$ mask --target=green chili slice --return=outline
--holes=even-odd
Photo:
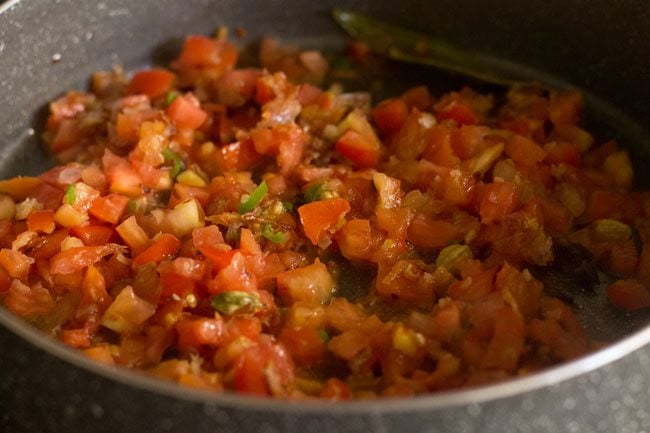
[[[252,211],[256,207],[258,206],[268,191],[268,187],[265,181],[262,181],[254,191],[244,200],[240,203],[238,207],[238,211],[241,215]]]

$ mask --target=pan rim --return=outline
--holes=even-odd
[[[650,344],[650,324],[612,344],[582,357],[530,375],[474,388],[439,392],[415,397],[384,399],[369,401],[351,401],[335,404],[324,401],[313,401],[297,402],[277,399],[246,396],[232,393],[215,393],[187,388],[134,371],[123,368],[113,368],[95,362],[85,357],[79,352],[48,336],[25,323],[19,318],[0,306],[0,323],[3,327],[35,347],[73,366],[114,382],[156,394],[200,404],[215,405],[222,407],[296,415],[320,413],[351,415],[360,415],[378,413],[405,413],[441,409],[464,405],[479,404],[524,394],[560,383],[597,370],[622,358]],[[0,6],[0,18],[22,1],[8,0]]]

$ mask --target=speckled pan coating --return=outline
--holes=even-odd
[[[210,33],[220,24],[247,26],[252,38],[261,34],[273,34],[319,46],[341,44],[342,38],[327,16],[333,5],[372,11],[377,16],[442,35],[475,50],[521,63],[577,84],[592,94],[597,111],[592,120],[603,132],[617,130],[623,141],[633,147],[637,169],[642,179],[648,179],[648,131],[631,123],[622,113],[642,125],[650,125],[650,11],[646,1],[475,0],[389,1],[212,0],[116,0],[90,1],[24,0],[6,3],[0,17],[0,175],[35,174],[51,162],[41,150],[37,137],[47,102],[69,88],[84,88],[90,72],[119,63],[129,69],[151,62],[168,60],[183,35],[191,32]],[[289,403],[191,392],[130,373],[118,373],[95,365],[23,325],[0,308],[0,431],[11,433],[119,432],[346,433],[561,432],[650,433],[650,327],[642,330],[606,350],[542,374],[481,389],[403,400],[338,405]],[[606,100],[621,111],[599,105],[599,100]]]

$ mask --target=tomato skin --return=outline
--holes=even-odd
[[[78,237],[87,246],[98,246],[106,244],[115,240],[116,235],[113,229],[109,227],[98,225],[89,225],[85,226],[72,228],[70,232],[73,236]]]
[[[0,250],[0,264],[7,272],[11,277],[21,279],[25,278],[29,274],[31,265],[34,261],[34,259],[19,252],[7,248]]]
[[[308,328],[296,328],[284,327],[278,338],[291,355],[293,360],[299,365],[308,366],[325,358],[326,351],[326,347],[324,342],[320,335],[316,330]]]
[[[127,88],[127,92],[130,94],[143,94],[148,96],[153,99],[165,95],[169,90],[175,78],[174,74],[165,69],[159,68],[148,70],[143,70],[136,73],[131,79]]]
[[[299,301],[309,302],[315,304],[322,303],[330,297],[335,287],[335,283],[325,265],[317,259],[310,265],[295,269],[285,271],[277,276],[278,291],[281,297],[285,297],[290,299],[294,302]]]
[[[461,236],[461,231],[459,227],[449,222],[442,220],[435,220],[419,213],[412,221],[408,228],[407,234],[409,241],[418,246],[426,248],[433,248],[444,247]]]
[[[306,204],[298,208],[298,211],[305,234],[309,239],[315,246],[328,229],[333,228],[351,209],[350,205],[347,200],[340,198],[317,201]]]
[[[187,37],[180,55],[176,62],[177,66],[183,68],[219,67],[225,69],[230,67],[235,64],[238,56],[237,51],[233,46],[224,41],[219,41],[200,35],[192,35]]]
[[[53,256],[50,261],[50,272],[55,275],[58,274],[69,274],[87,267],[97,262],[107,255],[118,252],[119,248],[116,244],[109,244],[105,245],[80,247],[75,247],[58,253]]]
[[[335,237],[342,255],[350,260],[371,260],[374,252],[375,235],[374,237],[369,220],[365,219],[354,219],[346,222],[341,229],[337,231]]]
[[[28,215],[27,220],[28,230],[38,232],[49,234],[55,230],[56,226],[54,219],[54,212],[51,210],[44,210],[32,212]]]
[[[20,281],[16,279],[12,283],[10,288],[4,300],[4,306],[10,311],[20,316],[28,316],[48,314],[55,306],[55,302],[48,290],[39,283],[31,287],[26,285]]]
[[[102,162],[107,179],[109,183],[111,192],[132,197],[141,195],[142,191],[142,179],[126,159],[119,157],[111,152],[110,150],[106,149],[103,157]]]
[[[117,194],[109,194],[103,197],[98,197],[94,199],[89,208],[89,213],[95,217],[105,222],[112,224],[117,224],[125,213],[130,199],[125,196]]]
[[[272,343],[263,338],[259,343],[244,350],[235,363],[235,388],[242,393],[262,396],[282,393],[283,389],[272,389],[276,386],[284,387],[293,381],[294,373],[294,365],[286,350],[281,345]],[[275,380],[268,380],[266,375],[272,375]]]
[[[176,324],[176,330],[178,334],[178,348],[183,351],[192,348],[198,348],[205,345],[212,346],[217,346],[221,344],[224,325],[222,319],[196,318],[188,318],[180,319]]]
[[[175,236],[167,233],[163,233],[149,246],[133,259],[131,267],[136,268],[150,262],[158,263],[167,257],[175,254],[180,249],[181,243]]]
[[[409,113],[408,108],[403,99],[399,98],[392,98],[381,102],[373,109],[372,116],[375,123],[383,135],[392,135],[398,132],[405,123]]]
[[[334,401],[347,400],[351,398],[352,396],[349,386],[344,382],[337,378],[329,378],[325,384],[320,394],[320,397],[330,400]]]
[[[633,311],[650,307],[650,290],[642,284],[634,280],[620,280],[607,287],[607,297],[610,303],[620,309],[627,311]]]
[[[177,128],[192,130],[201,126],[207,119],[207,113],[200,108],[198,102],[187,96],[179,95],[174,100],[167,108],[166,113],[167,115]]]
[[[539,145],[534,142],[533,140],[520,135],[514,135],[506,145],[505,149],[505,153],[516,162],[525,167],[530,167],[544,160],[547,156],[548,152]]]
[[[335,145],[336,150],[342,155],[353,162],[356,165],[362,168],[369,168],[374,167],[378,164],[380,153],[380,148],[374,141],[353,130],[347,130],[337,141]]]
[[[459,125],[472,125],[478,123],[478,118],[470,102],[456,91],[444,96],[444,97],[434,105],[434,111],[437,119],[442,120],[453,120]]]
[[[484,192],[479,207],[479,214],[483,223],[488,224],[497,220],[515,211],[519,205],[519,200],[517,191],[515,185],[509,182],[495,182],[488,185]]]
[[[235,250],[231,253],[227,253],[230,259],[227,265],[220,269],[215,278],[209,282],[207,289],[209,293],[218,294],[227,291],[236,291],[253,292],[257,290],[257,277],[247,269],[245,256],[239,251]]]

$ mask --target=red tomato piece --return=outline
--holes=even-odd
[[[34,263],[34,259],[21,253],[7,248],[0,250],[0,264],[12,278],[25,278],[29,273],[31,264]]]
[[[130,200],[128,197],[117,194],[109,194],[103,197],[98,197],[94,199],[89,209],[89,213],[95,217],[105,222],[113,224],[117,224],[124,214]]]
[[[238,56],[236,48],[224,41],[219,41],[200,35],[192,35],[187,37],[180,55],[176,62],[179,68],[219,67],[225,69],[230,67],[235,64]]]
[[[380,132],[385,135],[392,135],[398,132],[402,127],[406,121],[409,111],[407,106],[403,99],[397,98],[391,98],[380,103],[375,107],[372,113],[373,120]]]
[[[446,95],[434,105],[434,112],[438,120],[454,120],[459,125],[470,125],[478,123],[478,118],[470,102],[463,96],[456,92],[451,93]]]
[[[97,262],[107,255],[113,254],[119,251],[119,246],[115,244],[110,244],[106,245],[96,246],[74,247],[60,252],[53,256],[50,261],[50,272],[53,274],[69,274],[87,267]]]
[[[634,280],[619,280],[607,287],[607,297],[611,304],[620,309],[627,311],[633,311],[650,307],[650,290],[642,284]]]
[[[367,137],[353,130],[347,130],[337,141],[335,145],[336,150],[342,155],[351,161],[356,165],[362,168],[366,168],[375,167],[378,163],[380,155],[380,148],[378,142],[370,137]]]
[[[409,241],[418,246],[426,248],[434,248],[443,247],[460,238],[462,234],[460,228],[452,223],[442,220],[436,220],[428,217],[422,214],[418,214],[412,221],[408,228],[407,234]]]
[[[305,235],[316,245],[321,237],[328,230],[335,227],[341,220],[351,209],[350,205],[347,200],[340,198],[317,201],[306,204],[298,208],[298,211]]]
[[[175,236],[167,233],[164,233],[154,240],[152,244],[145,249],[137,256],[132,260],[132,267],[136,268],[150,262],[158,263],[162,261],[163,259],[175,254],[180,249],[181,243]]]
[[[198,348],[202,346],[217,346],[221,343],[224,325],[222,319],[218,318],[192,318],[188,317],[180,320],[176,324],[176,330],[178,333],[178,346],[180,350],[186,350],[190,348]]]
[[[143,70],[136,73],[131,79],[127,88],[127,92],[130,94],[142,94],[146,95],[152,99],[165,95],[170,89],[175,78],[174,74],[165,69],[159,68],[148,70]]]
[[[72,228],[70,232],[73,236],[78,237],[87,246],[100,246],[113,241],[115,237],[115,233],[113,229],[109,227],[97,225],[87,225],[89,226],[84,226]]]
[[[326,347],[324,342],[317,330],[309,328],[298,328],[284,327],[278,338],[291,355],[296,364],[302,366],[307,366],[324,359],[326,352]]]
[[[32,212],[28,215],[27,220],[27,226],[30,231],[40,232],[49,234],[53,232],[56,227],[54,219],[54,212],[51,210],[44,210]]]
[[[187,96],[179,95],[174,100],[167,108],[166,113],[169,118],[177,128],[193,130],[201,126],[207,119],[207,113],[200,108],[198,101]]]
[[[310,265],[280,273],[277,277],[278,292],[280,296],[287,298],[294,302],[299,301],[303,301],[313,303],[322,303],[330,297],[335,287],[335,283],[326,266],[317,259]]]
[[[488,224],[498,220],[515,211],[519,205],[519,200],[517,191],[515,185],[509,182],[495,182],[488,185],[485,190],[479,208],[479,214],[483,223]]]

